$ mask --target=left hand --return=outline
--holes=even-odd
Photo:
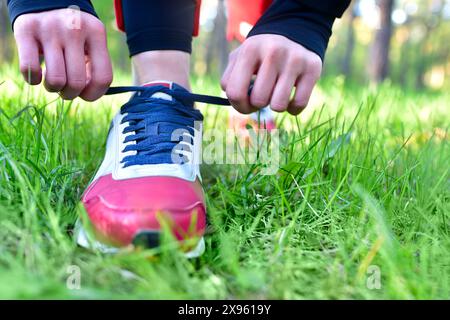
[[[253,112],[270,104],[271,109],[278,112],[286,111],[297,116],[307,105],[313,89],[320,76],[322,68],[322,61],[318,55],[299,44],[283,36],[270,34],[251,36],[238,48],[230,54],[229,63],[223,76],[221,82],[222,87],[235,109],[246,114]],[[257,74],[251,95],[247,96],[252,77]],[[291,101],[291,94],[294,86],[297,90]]]

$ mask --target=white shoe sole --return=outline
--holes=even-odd
[[[78,220],[76,224],[74,232],[74,236],[78,245],[87,249],[107,254],[113,254],[118,252],[122,249],[116,247],[110,246],[102,243],[97,240],[91,238],[85,230],[81,222]],[[189,259],[196,258],[200,256],[204,253],[205,249],[205,242],[203,236],[199,241],[195,248],[188,252],[184,253],[185,257]]]

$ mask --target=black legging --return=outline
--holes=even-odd
[[[156,50],[178,50],[187,52],[191,52],[192,37],[194,29],[196,2],[195,0],[121,0],[124,27],[126,32],[128,45],[131,56],[142,52]]]

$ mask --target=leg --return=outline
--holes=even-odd
[[[98,240],[114,247],[120,247],[132,244],[154,247],[159,245],[159,238],[165,223],[191,257],[200,254],[204,245],[202,239],[206,226],[206,211],[202,189],[199,180],[200,175],[199,164],[195,160],[200,155],[201,145],[200,134],[201,126],[196,126],[203,118],[200,112],[194,108],[193,102],[176,97],[176,93],[190,94],[180,86],[189,87],[189,63],[197,2],[190,0],[148,0],[144,1],[122,0],[115,3],[126,34],[137,85],[145,85],[146,89],[138,94],[134,94],[115,116],[108,138],[105,158],[90,186],[83,196],[83,202]]]
[[[190,88],[189,80],[190,58],[190,54],[182,51],[168,50],[166,51],[148,51],[137,54],[132,57],[132,64],[135,77],[136,85],[142,85],[153,81],[164,80],[177,83],[189,90]]]
[[[189,89],[189,71],[192,36],[198,32],[198,12],[200,1],[188,0],[174,0],[160,1],[156,0],[142,1],[123,0],[116,2],[116,9],[118,13],[119,24],[127,35],[127,40],[137,84],[144,84],[152,81],[163,80],[175,82]]]

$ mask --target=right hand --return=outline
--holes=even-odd
[[[26,81],[32,85],[36,85],[42,82],[42,71],[40,63],[40,54],[44,57],[45,64],[44,87],[51,92],[59,92],[62,98],[71,100],[79,96],[88,101],[93,101],[99,98],[105,93],[112,81],[112,66],[107,48],[105,27],[101,21],[89,13],[79,12],[79,19],[76,24],[72,24],[69,15],[73,15],[73,9],[58,9],[44,12],[23,14],[15,20],[13,28],[18,49],[21,72]]]

